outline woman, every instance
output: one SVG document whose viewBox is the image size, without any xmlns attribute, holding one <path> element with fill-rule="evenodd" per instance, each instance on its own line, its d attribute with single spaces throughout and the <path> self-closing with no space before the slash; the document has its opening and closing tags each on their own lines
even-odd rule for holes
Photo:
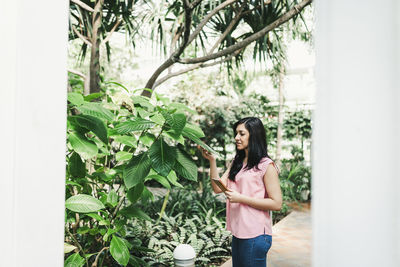
<svg viewBox="0 0 400 267">
<path fill-rule="evenodd" d="M 272 224 L 269 211 L 276 211 L 281 209 L 282 201 L 282 197 L 278 175 L 278 171 L 275 165 L 268 155 L 267 150 L 266 135 L 264 127 L 262 123 L 258 118 L 250 117 L 242 119 L 235 123 L 233 127 L 236 144 L 236 155 L 229 167 L 220 179 L 222 183 L 226 185 L 228 190 L 224 192 L 227 198 L 226 211 L 226 215 L 227 229 L 233 234 L 232 243 L 232 255 L 233 267 L 251 267 L 266 266 L 266 256 L 272 242 Z M 211 153 L 200 147 L 203 157 L 210 161 L 210 179 L 219 179 L 215 158 Z M 222 191 L 212 180 L 211 184 L 215 193 L 221 193 Z"/>
</svg>

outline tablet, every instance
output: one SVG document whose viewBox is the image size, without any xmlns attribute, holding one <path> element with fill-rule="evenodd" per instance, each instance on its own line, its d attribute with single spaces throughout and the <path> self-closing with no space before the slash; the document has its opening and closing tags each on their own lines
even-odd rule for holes
<svg viewBox="0 0 400 267">
<path fill-rule="evenodd" d="M 217 186 L 224 192 L 228 190 L 228 189 L 223 183 L 223 182 L 219 179 L 212 178 L 212 182 L 213 180 Z"/>
</svg>

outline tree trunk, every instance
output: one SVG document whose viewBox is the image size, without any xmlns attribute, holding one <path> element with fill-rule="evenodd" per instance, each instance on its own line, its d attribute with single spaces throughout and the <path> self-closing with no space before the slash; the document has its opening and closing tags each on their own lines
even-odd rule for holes
<svg viewBox="0 0 400 267">
<path fill-rule="evenodd" d="M 279 76 L 279 105 L 278 122 L 277 137 L 276 158 L 276 163 L 279 169 L 281 167 L 281 163 L 282 143 L 282 137 L 283 119 L 284 115 L 283 111 L 284 101 L 283 89 L 284 85 L 284 75 L 285 69 L 284 71 L 284 66 L 281 66 Z"/>
<path fill-rule="evenodd" d="M 92 25 L 93 29 L 92 30 L 91 42 L 92 44 L 91 49 L 90 68 L 89 75 L 90 83 L 89 81 L 90 87 L 90 93 L 100 92 L 100 38 L 99 29 L 101 25 L 102 17 L 102 9 L 104 0 L 97 0 L 95 6 L 94 11 L 92 17 Z"/>
</svg>

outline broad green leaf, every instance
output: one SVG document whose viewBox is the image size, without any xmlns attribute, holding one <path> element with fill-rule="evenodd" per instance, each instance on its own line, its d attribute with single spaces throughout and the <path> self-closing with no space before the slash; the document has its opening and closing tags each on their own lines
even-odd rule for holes
<svg viewBox="0 0 400 267">
<path fill-rule="evenodd" d="M 105 219 L 99 215 L 95 213 L 88 213 L 90 214 L 85 214 L 88 216 L 98 221 L 101 221 Z"/>
<path fill-rule="evenodd" d="M 78 188 L 83 188 L 82 185 L 81 185 L 78 183 L 71 181 L 67 180 L 66 183 L 66 185 L 72 185 L 80 187 Z"/>
<path fill-rule="evenodd" d="M 187 123 L 184 128 L 183 131 L 184 133 L 188 133 L 193 135 L 199 138 L 205 137 L 204 133 L 200 127 L 196 125 L 188 123 Z"/>
<path fill-rule="evenodd" d="M 174 108 L 181 111 L 187 111 L 192 114 L 195 115 L 197 115 L 197 112 L 195 110 L 191 109 L 184 104 L 175 102 L 171 102 L 173 103 L 169 104 L 169 107 Z"/>
<path fill-rule="evenodd" d="M 98 118 L 88 115 L 77 115 L 73 116 L 69 116 L 68 119 L 69 120 L 74 123 L 93 132 L 101 140 L 106 144 L 108 143 L 107 130 L 106 126 L 103 121 Z"/>
<path fill-rule="evenodd" d="M 142 183 L 140 183 L 138 184 L 132 188 L 127 192 L 127 196 L 131 203 L 134 204 L 141 196 L 144 188 L 144 184 Z"/>
<path fill-rule="evenodd" d="M 80 106 L 81 105 L 85 102 L 83 97 L 82 95 L 78 93 L 71 92 L 69 93 L 68 94 L 67 98 L 69 102 L 76 106 Z"/>
<path fill-rule="evenodd" d="M 105 208 L 102 202 L 99 200 L 89 195 L 81 194 L 73 196 L 66 200 L 65 205 L 66 208 L 75 212 L 82 213 L 88 213 L 97 211 L 101 209 Z"/>
<path fill-rule="evenodd" d="M 220 157 L 219 153 L 210 147 L 202 141 L 196 136 L 193 134 L 189 132 L 185 131 L 185 128 L 182 132 L 182 135 L 187 138 L 188 138 L 208 151 L 218 157 Z"/>
<path fill-rule="evenodd" d="M 171 189 L 171 187 L 167 179 L 165 177 L 155 174 L 157 175 L 150 175 L 146 177 L 145 181 L 150 180 L 154 180 L 158 182 L 166 188 L 169 189 Z"/>
<path fill-rule="evenodd" d="M 145 119 L 139 118 L 134 118 L 136 119 L 120 123 L 116 128 L 115 128 L 118 133 L 123 134 L 129 133 L 135 131 L 140 131 L 148 129 L 153 127 L 156 124 L 153 122 Z"/>
<path fill-rule="evenodd" d="M 113 189 L 108 193 L 107 198 L 107 203 L 108 203 L 113 207 L 115 207 L 118 203 L 118 196 L 115 190 Z"/>
<path fill-rule="evenodd" d="M 173 148 L 167 145 L 162 138 L 159 138 L 158 140 L 153 143 L 149 150 L 149 155 L 151 160 L 152 166 L 153 169 L 163 176 L 167 176 L 174 165 L 176 157 L 176 150 Z"/>
<path fill-rule="evenodd" d="M 136 109 L 138 113 L 141 118 L 146 118 L 151 115 L 151 113 L 142 108 L 136 108 Z"/>
<path fill-rule="evenodd" d="M 148 147 L 150 147 L 153 143 L 155 139 L 156 139 L 154 135 L 149 133 L 145 133 L 147 134 L 140 136 L 139 140 L 140 140 L 141 143 Z"/>
<path fill-rule="evenodd" d="M 176 141 L 181 144 L 184 145 L 184 142 L 185 140 L 181 134 L 177 135 L 174 130 L 170 129 L 172 130 L 165 131 L 161 134 L 164 136 Z"/>
<path fill-rule="evenodd" d="M 180 135 L 185 126 L 186 122 L 186 117 L 184 114 L 180 113 L 175 113 L 173 114 L 172 115 L 173 123 L 171 126 L 173 130 L 174 130 L 177 135 Z"/>
<path fill-rule="evenodd" d="M 176 162 L 174 166 L 174 170 L 180 175 L 188 180 L 197 181 L 197 174 L 198 174 L 196 165 L 190 157 L 189 155 L 188 155 L 183 151 L 179 149 L 176 149 L 177 159 L 176 157 Z"/>
<path fill-rule="evenodd" d="M 144 212 L 139 208 L 135 206 L 131 205 L 129 206 L 124 208 L 119 211 L 119 213 L 125 216 L 130 218 L 135 217 L 137 218 L 151 221 L 152 219 Z"/>
<path fill-rule="evenodd" d="M 88 102 L 90 102 L 95 99 L 100 98 L 102 95 L 102 93 L 94 93 L 84 96 L 84 100 Z"/>
<path fill-rule="evenodd" d="M 136 147 L 136 138 L 133 136 L 123 136 L 119 135 L 117 136 L 113 136 L 114 141 L 128 146 L 131 147 Z"/>
<path fill-rule="evenodd" d="M 82 114 L 89 115 L 102 119 L 109 121 L 113 121 L 115 117 L 115 116 L 112 112 L 107 109 L 103 107 L 101 103 L 100 103 L 87 102 L 77 108 Z"/>
<path fill-rule="evenodd" d="M 160 113 L 156 113 L 156 114 L 150 117 L 150 120 L 154 122 L 159 125 L 163 125 L 165 123 L 165 119 L 164 118 Z"/>
<path fill-rule="evenodd" d="M 175 172 L 176 171 L 170 170 L 172 171 L 168 174 L 167 178 L 170 183 L 180 188 L 184 188 L 183 187 L 178 181 L 178 178 Z"/>
<path fill-rule="evenodd" d="M 77 247 L 65 242 L 64 243 L 64 253 L 66 254 L 76 249 Z"/>
<path fill-rule="evenodd" d="M 120 238 L 115 235 L 113 235 L 110 246 L 110 252 L 113 258 L 120 264 L 124 266 L 126 266 L 128 264 L 130 255 L 127 247 L 121 238 Z"/>
<path fill-rule="evenodd" d="M 78 153 L 73 152 L 68 161 L 68 167 L 69 173 L 71 176 L 80 178 L 85 177 L 86 173 L 86 169 L 85 164 L 82 160 Z"/>
<path fill-rule="evenodd" d="M 147 108 L 148 111 L 152 112 L 154 110 L 154 106 L 149 102 L 149 98 L 141 96 L 132 96 L 131 99 L 133 100 L 134 104 L 137 104 L 143 107 Z"/>
<path fill-rule="evenodd" d="M 116 153 L 116 160 L 119 161 L 123 161 L 130 160 L 132 157 L 132 153 L 131 153 L 124 151 L 120 151 Z"/>
<path fill-rule="evenodd" d="M 64 263 L 64 267 L 82 267 L 84 265 L 85 261 L 85 259 L 80 256 L 79 253 L 74 253 L 76 254 L 73 254 L 66 259 Z"/>
<path fill-rule="evenodd" d="M 85 136 L 78 133 L 70 133 L 68 137 L 69 142 L 70 142 L 73 149 L 76 152 L 85 160 L 90 159 L 97 155 L 98 151 L 98 148 L 96 144 L 92 141 L 88 140 Z"/>
<path fill-rule="evenodd" d="M 138 184 L 142 182 L 149 172 L 150 170 L 151 165 L 151 161 L 146 152 L 139 155 L 133 157 L 128 164 L 124 170 L 123 173 L 124 182 L 127 188 L 129 189 Z"/>
<path fill-rule="evenodd" d="M 105 234 L 103 235 L 103 239 L 106 243 L 108 240 L 109 236 L 119 231 L 117 229 L 113 229 L 109 228 Z"/>
</svg>

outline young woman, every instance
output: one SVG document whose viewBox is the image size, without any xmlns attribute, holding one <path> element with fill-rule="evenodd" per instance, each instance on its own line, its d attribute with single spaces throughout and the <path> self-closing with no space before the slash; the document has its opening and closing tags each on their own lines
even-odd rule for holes
<svg viewBox="0 0 400 267">
<path fill-rule="evenodd" d="M 282 201 L 282 197 L 278 175 L 278 171 L 274 163 L 268 155 L 267 150 L 266 135 L 264 127 L 262 123 L 258 118 L 248 117 L 240 120 L 234 124 L 233 128 L 236 144 L 236 156 L 222 177 L 220 178 L 217 171 L 216 160 L 214 156 L 204 149 L 200 147 L 203 157 L 210 161 L 210 179 L 219 179 L 229 189 L 224 192 L 227 198 L 226 209 L 226 216 L 227 228 L 232 234 L 232 255 L 233 267 L 266 267 L 266 256 L 272 242 L 272 224 L 269 211 L 276 211 L 281 209 Z M 221 193 L 222 191 L 212 180 L 211 184 L 215 193 Z"/>
</svg>

